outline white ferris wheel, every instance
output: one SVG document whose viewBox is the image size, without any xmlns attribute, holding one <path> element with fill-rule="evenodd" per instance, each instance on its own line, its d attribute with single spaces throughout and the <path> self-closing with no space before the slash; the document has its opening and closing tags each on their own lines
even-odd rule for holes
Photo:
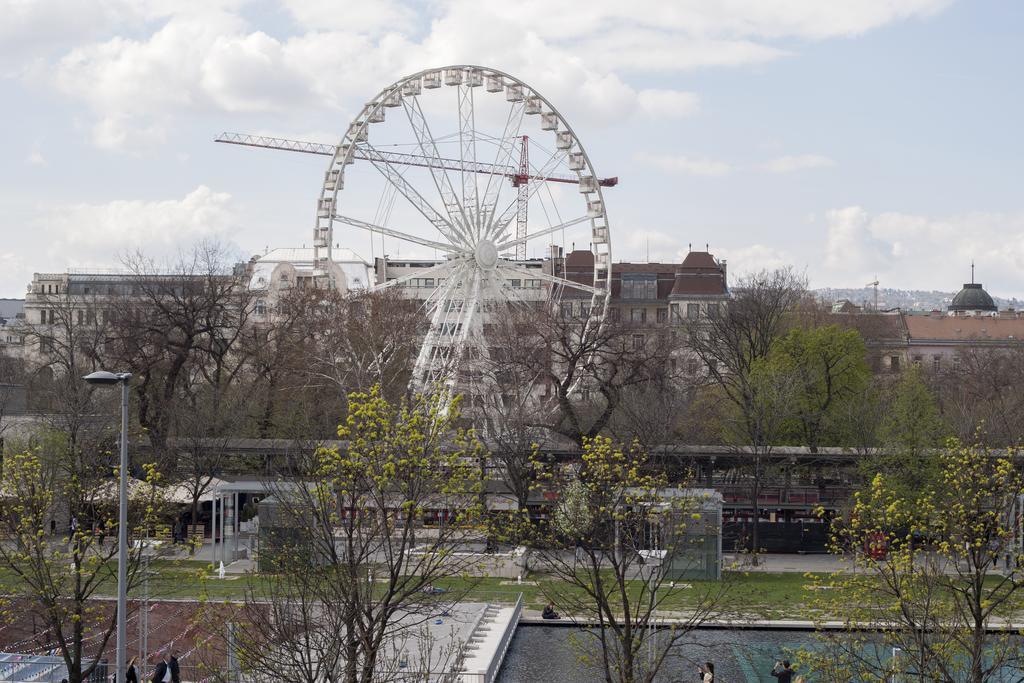
<svg viewBox="0 0 1024 683">
<path fill-rule="evenodd" d="M 615 185 L 617 178 L 599 179 L 579 139 L 559 111 L 533 87 L 501 71 L 479 66 L 459 65 L 425 70 L 398 80 L 381 91 L 362 108 L 336 146 L 225 133 L 217 141 L 331 155 L 318 202 L 314 241 L 314 277 L 326 286 L 337 287 L 331 249 L 336 244 L 404 257 L 411 268 L 405 273 L 381 278 L 371 288 L 397 288 L 420 301 L 429 323 L 413 370 L 413 389 L 452 388 L 461 363 L 488 353 L 484 337 L 485 321 L 508 307 L 523 304 L 558 306 L 562 299 L 571 299 L 585 314 L 586 327 L 602 325 L 611 282 L 611 243 L 602 187 Z M 582 278 L 578 268 L 567 278 L 561 257 L 569 244 L 590 245 L 593 271 Z"/>
<path fill-rule="evenodd" d="M 580 141 L 555 107 L 532 87 L 509 75 L 489 68 L 461 65 L 421 71 L 389 85 L 366 104 L 342 137 L 327 171 L 317 209 L 314 266 L 319 272 L 330 260 L 336 225 L 400 242 L 408 253 L 440 256 L 431 266 L 375 285 L 379 288 L 406 287 L 415 279 L 430 321 L 413 373 L 414 387 L 451 386 L 455 370 L 463 358 L 485 353 L 484 320 L 506 306 L 537 298 L 537 289 L 548 302 L 557 300 L 568 290 L 590 294 L 591 325 L 600 325 L 610 292 L 610 234 L 600 182 Z M 576 226 L 585 226 L 593 255 L 593 280 L 583 283 L 551 268 L 525 267 L 529 247 L 535 245 L 544 248 Z M 373 216 L 356 214 L 361 204 L 345 196 L 350 192 L 379 197 Z M 530 145 L 523 129 L 537 129 L 548 138 L 549 146 Z M 360 178 L 349 168 L 357 160 L 368 162 Z M 551 192 L 556 181 L 579 192 Z M 526 218 L 543 215 L 543 225 L 534 228 Z M 406 210 L 393 213 L 395 199 Z M 541 210 L 529 212 L 531 201 Z M 523 282 L 542 284 L 523 288 Z M 381 190 L 372 191 L 374 179 Z M 502 193 L 511 184 L 515 191 Z"/>
</svg>

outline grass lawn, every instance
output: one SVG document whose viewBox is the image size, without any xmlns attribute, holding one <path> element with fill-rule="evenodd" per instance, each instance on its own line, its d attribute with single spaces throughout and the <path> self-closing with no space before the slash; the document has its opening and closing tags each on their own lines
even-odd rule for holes
<svg viewBox="0 0 1024 683">
<path fill-rule="evenodd" d="M 684 611 L 693 606 L 701 595 L 725 587 L 726 593 L 718 611 L 723 617 L 738 616 L 771 619 L 811 619 L 814 576 L 796 572 L 781 573 L 726 571 L 722 582 L 681 581 L 672 586 L 666 583 L 659 589 L 660 611 Z M 267 580 L 259 575 L 229 575 L 224 579 L 218 579 L 210 563 L 193 560 L 159 560 L 151 563 L 151 576 L 148 589 L 150 600 L 184 599 L 234 601 L 245 599 L 251 587 L 259 597 L 262 582 Z M 531 574 L 527 581 L 519 585 L 513 580 L 494 578 L 455 578 L 436 581 L 435 585 L 448 589 L 455 598 L 470 601 L 513 603 L 522 592 L 525 608 L 540 611 L 548 601 L 571 603 L 573 595 L 579 595 L 578 589 L 544 575 Z M 0 570 L 0 593 L 19 594 L 16 577 L 8 570 Z M 116 564 L 111 564 L 109 577 L 101 582 L 96 596 L 114 597 Z M 141 597 L 141 587 L 131 592 L 130 599 Z M 640 591 L 640 582 L 633 582 L 633 595 Z M 994 583 L 999 577 L 989 577 Z"/>
<path fill-rule="evenodd" d="M 724 605 L 727 610 L 769 618 L 794 618 L 805 612 L 802 606 L 812 595 L 806 587 L 812 580 L 799 573 L 725 572 L 723 581 L 727 591 Z M 539 610 L 551 599 L 557 601 L 557 596 L 576 591 L 565 584 L 542 576 L 531 575 L 529 582 L 519 585 L 504 579 L 454 579 L 438 582 L 438 586 L 444 586 L 457 593 L 465 591 L 468 599 L 497 602 L 513 602 L 521 591 L 524 597 L 524 607 Z M 671 587 L 667 582 L 659 591 L 659 600 L 664 595 L 660 610 L 687 610 L 704 594 L 722 587 L 718 582 L 682 581 Z M 634 582 L 634 594 L 639 591 L 640 582 Z"/>
<path fill-rule="evenodd" d="M 772 618 L 791 618 L 807 611 L 801 607 L 809 599 L 811 591 L 805 588 L 812 581 L 801 573 L 727 572 L 723 575 L 728 591 L 727 605 L 730 610 Z M 208 563 L 192 560 L 159 560 L 150 563 L 151 575 L 148 592 L 151 600 L 174 599 L 240 600 L 245 598 L 249 587 L 254 587 L 259 595 L 260 575 L 230 575 L 222 580 L 217 578 L 214 569 Z M 438 581 L 437 586 L 446 588 L 456 595 L 465 595 L 465 600 L 512 603 L 522 592 L 526 608 L 540 610 L 551 597 L 575 590 L 544 575 L 533 574 L 520 586 L 509 580 L 496 578 L 464 579 L 456 578 Z M 685 610 L 704 592 L 715 589 L 718 585 L 712 582 L 691 581 L 677 583 L 674 588 L 664 585 L 660 597 L 665 596 L 661 607 L 666 610 Z M 17 578 L 8 570 L 0 570 L 0 592 L 17 594 Z M 99 596 L 114 596 L 116 565 L 111 564 L 109 577 L 102 581 L 97 592 Z M 130 599 L 142 596 L 141 586 L 130 594 Z"/>
</svg>

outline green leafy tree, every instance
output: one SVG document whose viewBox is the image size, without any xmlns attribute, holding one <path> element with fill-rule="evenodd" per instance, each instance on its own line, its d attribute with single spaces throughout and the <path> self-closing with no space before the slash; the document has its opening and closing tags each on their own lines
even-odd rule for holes
<svg viewBox="0 0 1024 683">
<path fill-rule="evenodd" d="M 794 390 L 790 398 L 793 411 L 792 422 L 794 435 L 814 453 L 823 442 L 838 443 L 845 441 L 850 432 L 849 425 L 844 418 L 848 413 L 844 408 L 848 402 L 862 395 L 871 378 L 864 341 L 856 330 L 843 329 L 835 324 L 820 327 L 792 329 L 774 345 L 766 361 L 775 371 L 795 378 Z"/>
<path fill-rule="evenodd" d="M 910 491 L 918 490 L 940 475 L 938 449 L 944 445 L 948 430 L 941 416 L 935 398 L 925 382 L 919 369 L 914 367 L 903 372 L 894 388 L 891 401 L 878 431 L 882 447 L 879 455 L 865 461 L 871 471 L 867 473 L 868 480 L 877 472 L 885 473 L 894 484 L 904 486 Z"/>
<path fill-rule="evenodd" d="M 596 650 L 581 643 L 583 657 L 590 661 L 592 651 L 606 683 L 653 682 L 673 647 L 677 646 L 721 604 L 727 588 L 724 583 L 696 586 L 686 592 L 690 601 L 685 616 L 653 635 L 650 626 L 657 622 L 657 611 L 679 596 L 673 582 L 681 569 L 696 563 L 702 547 L 697 540 L 703 526 L 700 499 L 682 488 L 685 482 L 670 482 L 664 472 L 652 467 L 645 452 L 638 447 L 622 448 L 605 437 L 585 438 L 581 460 L 573 473 L 554 474 L 547 484 L 557 487 L 561 494 L 549 524 L 537 523 L 534 530 L 536 553 L 558 580 L 543 584 L 545 595 L 571 618 L 596 627 L 587 631 L 596 641 Z"/>
<path fill-rule="evenodd" d="M 1018 464 L 1009 457 L 980 448 L 951 445 L 938 455 L 938 476 L 921 488 L 912 491 L 889 475 L 878 473 L 864 491 L 856 493 L 850 517 L 834 531 L 834 551 L 849 556 L 856 571 L 844 570 L 821 580 L 816 607 L 823 618 L 843 620 L 844 630 L 823 634 L 824 647 L 804 655 L 808 665 L 826 680 L 888 680 L 894 673 L 917 680 L 979 683 L 1000 678 L 1001 669 L 1024 654 L 1018 635 L 990 633 L 989 626 L 1017 615 L 1023 583 L 1014 571 L 996 569 L 1002 557 L 1015 567 L 1018 551 L 1014 545 L 1013 510 L 1024 488 Z M 894 662 L 890 656 L 895 647 L 900 654 Z"/>
</svg>

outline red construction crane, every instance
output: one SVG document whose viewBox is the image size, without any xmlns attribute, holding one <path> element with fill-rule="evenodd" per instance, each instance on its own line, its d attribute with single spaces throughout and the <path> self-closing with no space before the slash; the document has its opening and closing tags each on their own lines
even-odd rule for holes
<svg viewBox="0 0 1024 683">
<path fill-rule="evenodd" d="M 517 204 L 517 238 L 525 237 L 526 231 L 529 190 L 529 182 L 535 180 L 573 184 L 579 184 L 578 176 L 571 174 L 551 174 L 540 176 L 531 174 L 528 159 L 528 136 L 522 135 L 519 167 L 498 165 L 480 162 L 464 162 L 458 159 L 444 158 L 435 159 L 411 154 L 379 150 L 375 150 L 373 157 L 367 156 L 357 145 L 353 151 L 353 157 L 362 160 L 384 160 L 388 163 L 460 171 L 507 177 L 518 191 Z M 214 142 L 288 151 L 334 157 L 338 148 L 334 145 L 239 133 L 225 132 L 216 138 Z M 615 187 L 618 183 L 618 177 L 597 179 L 601 187 Z M 519 243 L 516 248 L 517 259 L 526 259 L 526 243 Z"/>
</svg>

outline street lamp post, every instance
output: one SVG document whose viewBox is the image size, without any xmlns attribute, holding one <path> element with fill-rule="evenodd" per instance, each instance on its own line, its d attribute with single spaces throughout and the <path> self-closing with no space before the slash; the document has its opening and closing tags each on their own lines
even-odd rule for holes
<svg viewBox="0 0 1024 683">
<path fill-rule="evenodd" d="M 128 386 L 132 375 L 128 373 L 113 373 L 105 371 L 96 371 L 82 378 L 88 383 L 96 385 L 121 385 L 121 423 L 120 446 L 118 550 L 118 575 L 117 579 L 118 595 L 117 605 L 116 664 L 116 683 L 126 683 L 126 658 L 127 636 L 126 630 L 127 592 L 127 520 L 128 498 L 127 490 L 128 454 L 127 446 L 128 416 Z"/>
</svg>

